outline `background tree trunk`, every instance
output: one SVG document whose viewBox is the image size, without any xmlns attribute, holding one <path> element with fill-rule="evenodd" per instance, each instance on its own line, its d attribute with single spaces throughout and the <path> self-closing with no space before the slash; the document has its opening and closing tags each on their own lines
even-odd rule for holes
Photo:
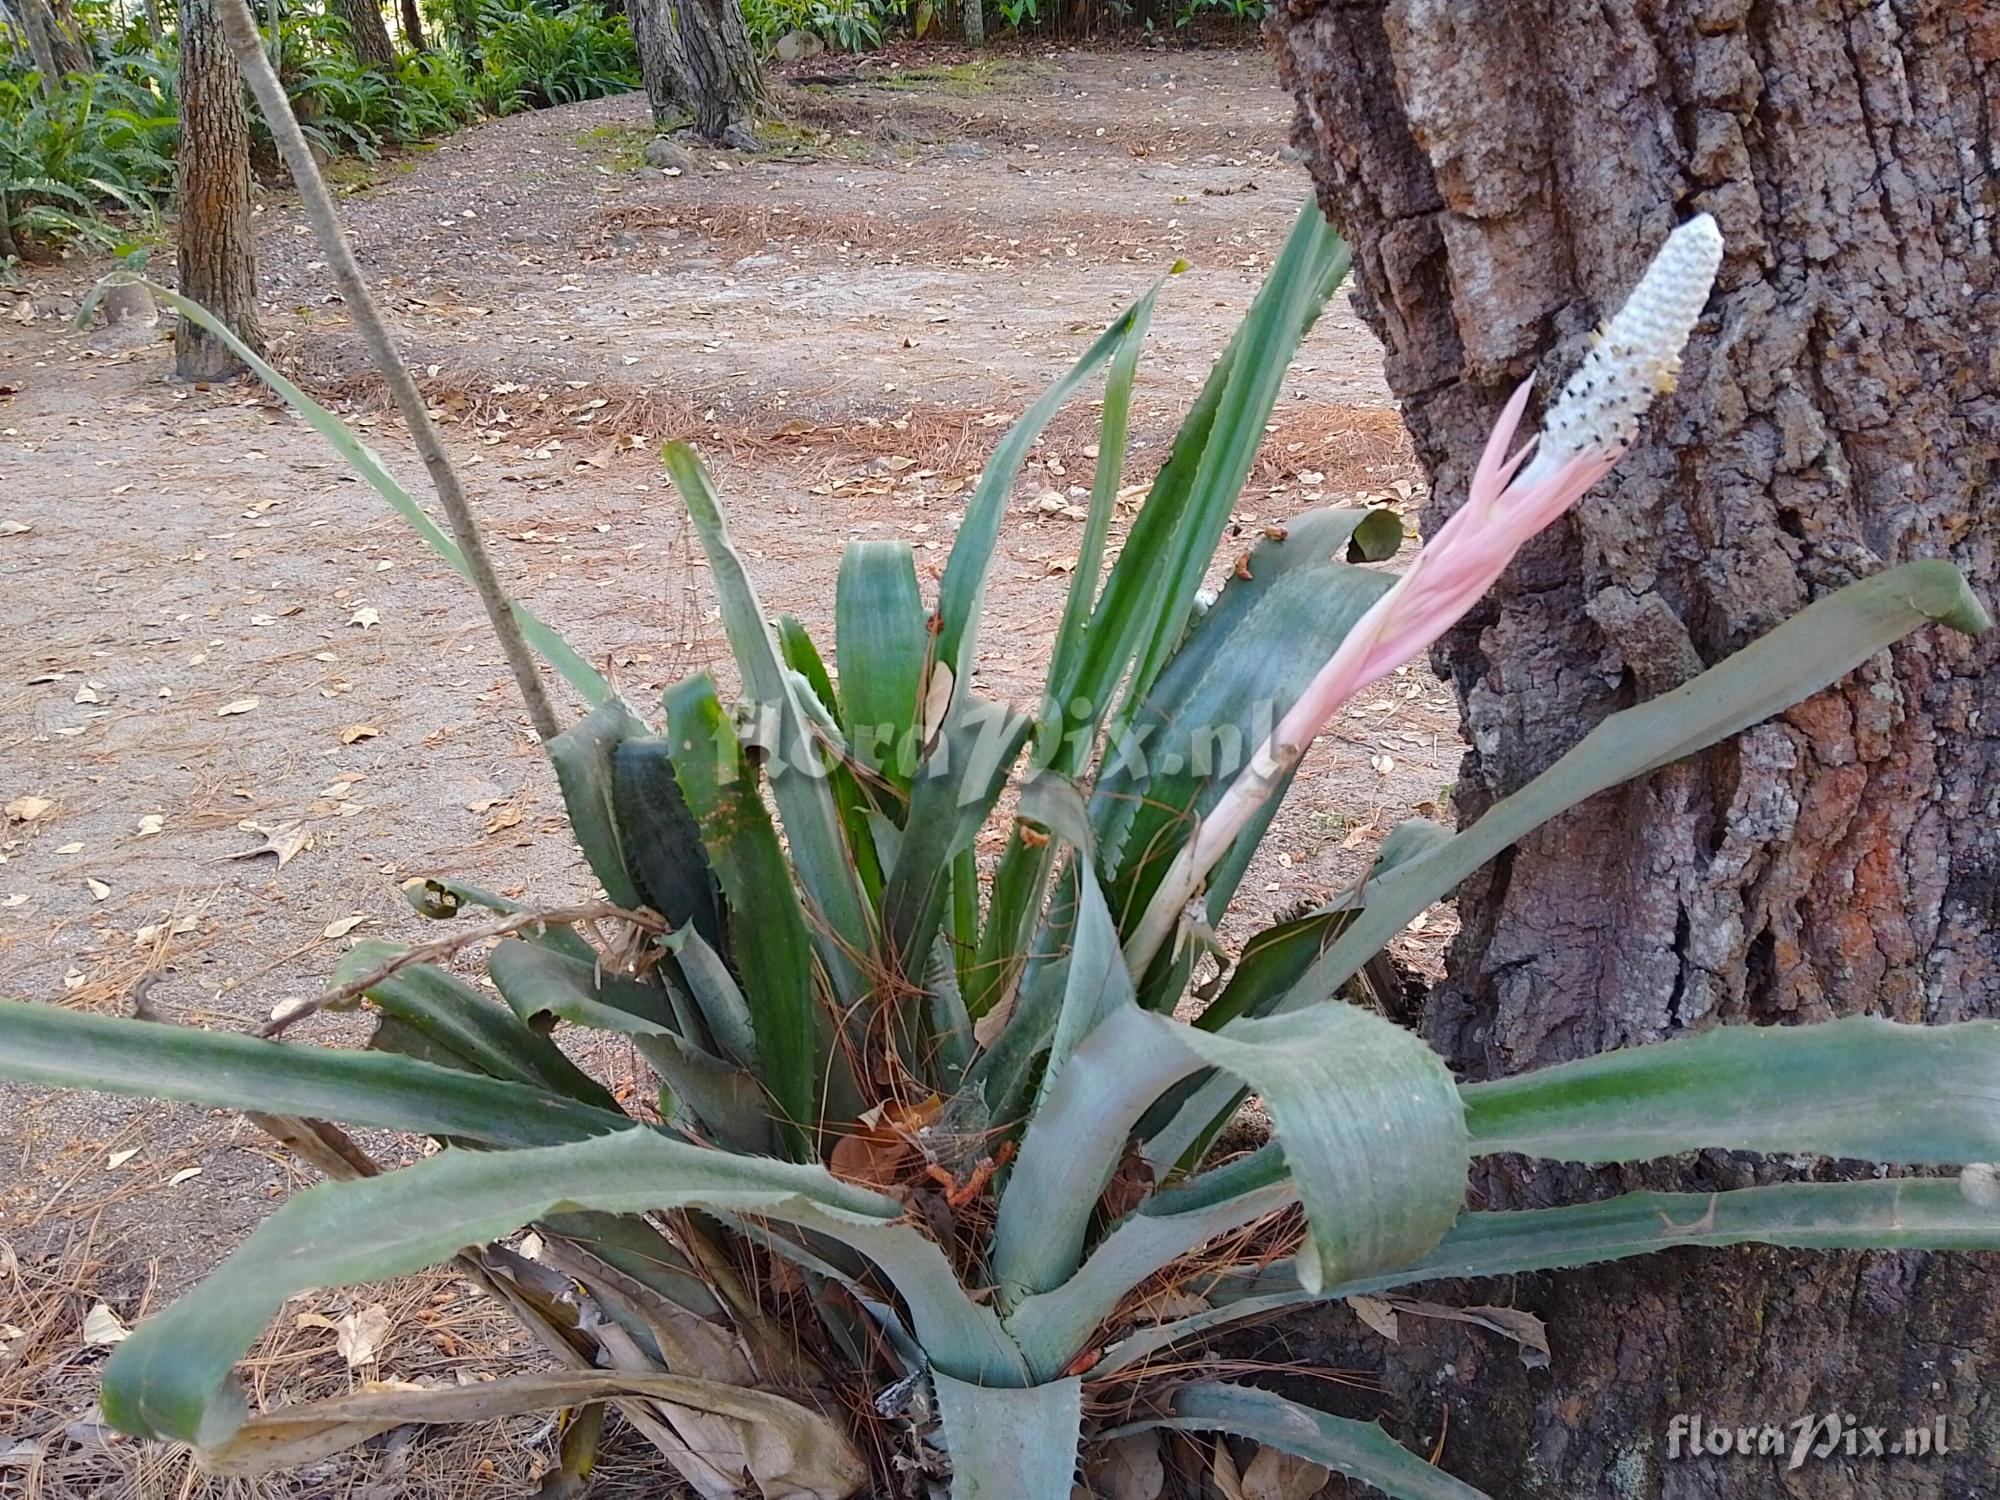
<svg viewBox="0 0 2000 1500">
<path fill-rule="evenodd" d="M 983 0 L 962 0 L 962 27 L 965 44 L 970 47 L 983 47 L 985 39 L 983 9 Z"/>
<path fill-rule="evenodd" d="M 13 234 L 11 224 L 11 209 L 4 186 L 0 186 L 0 261 L 20 258 L 20 247 Z"/>
<path fill-rule="evenodd" d="M 428 50 L 418 7 L 417 0 L 400 0 L 399 7 L 402 30 L 406 43 L 412 50 L 420 51 Z"/>
<path fill-rule="evenodd" d="M 10 0 L 10 6 L 19 21 L 46 95 L 57 93 L 61 78 L 72 73 L 92 72 L 92 62 L 85 48 L 60 22 L 47 0 Z"/>
<path fill-rule="evenodd" d="M 682 100 L 694 113 L 693 128 L 704 138 L 747 148 L 755 146 L 750 123 L 764 96 L 763 80 L 737 0 L 664 0 L 665 15 L 671 24 Z"/>
<path fill-rule="evenodd" d="M 451 13 L 456 42 L 459 49 L 469 62 L 476 65 L 480 57 L 478 0 L 452 0 Z"/>
<path fill-rule="evenodd" d="M 356 59 L 365 65 L 388 71 L 394 66 L 394 49 L 380 7 L 379 0 L 329 0 L 333 10 L 345 23 Z"/>
<path fill-rule="evenodd" d="M 664 127 L 676 121 L 682 112 L 681 93 L 686 69 L 678 55 L 678 40 L 664 0 L 629 0 L 627 11 L 653 124 Z"/>
<path fill-rule="evenodd" d="M 1996 289 L 1994 141 L 2000 114 L 2000 9 L 1945 0 L 1648 0 L 1282 0 L 1271 29 L 1323 208 L 1355 243 L 1355 301 L 1387 345 L 1387 372 L 1434 485 L 1427 530 L 1458 504 L 1490 423 L 1513 383 L 1539 367 L 1550 390 L 1677 220 L 1714 211 L 1730 247 L 1718 290 L 1680 386 L 1619 472 L 1523 560 L 1434 657 L 1456 687 L 1470 746 L 1456 793 L 1465 820 L 1529 778 L 1612 709 L 1670 688 L 1831 588 L 1912 556 L 1949 557 L 1990 600 L 2000 536 L 2000 289 Z M 1460 894 L 1463 929 L 1420 1022 L 1464 1075 L 1501 1075 L 1720 1022 L 1803 1022 L 1864 1011 L 1931 1023 L 1999 1013 L 2000 650 L 1931 630 L 1736 743 L 1596 800 L 1512 851 Z M 1435 1324 L 1395 1351 L 1383 1375 L 1411 1438 L 1449 1425 L 1446 1466 L 1504 1495 L 1961 1497 L 1999 1493 L 2000 1257 L 1691 1252 L 1502 1288 L 1549 1319 L 1555 1366 L 1539 1374 L 1464 1331 Z M 1831 1410 L 1897 1429 L 1945 1414 L 1956 1454 L 1948 1459 L 1831 1460 L 1788 1474 L 1770 1460 L 1667 1461 L 1665 1438 L 1674 1411 L 1740 1425 Z M 1731 1187 L 1781 1174 L 1718 1154 L 1697 1163 L 1608 1174 L 1491 1164 L 1473 1184 L 1488 1206 L 1529 1206 L 1618 1186 Z"/>
<path fill-rule="evenodd" d="M 178 157 L 178 286 L 182 294 L 202 304 L 251 347 L 262 350 L 262 338 L 257 316 L 253 237 L 250 219 L 248 132 L 240 73 L 224 39 L 213 0 L 179 0 L 179 51 L 183 131 Z M 175 342 L 176 376 L 187 381 L 225 378 L 241 368 L 239 361 L 219 342 L 184 318 L 177 326 Z"/>
</svg>

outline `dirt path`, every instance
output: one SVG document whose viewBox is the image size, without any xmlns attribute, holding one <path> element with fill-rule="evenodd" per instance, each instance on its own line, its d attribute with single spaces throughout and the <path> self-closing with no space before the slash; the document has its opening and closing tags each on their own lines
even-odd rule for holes
<svg viewBox="0 0 2000 1500">
<path fill-rule="evenodd" d="M 712 602 L 650 448 L 668 435 L 695 437 L 710 456 L 766 601 L 831 637 L 831 586 L 842 543 L 858 536 L 906 536 L 935 584 L 970 480 L 1009 420 L 1175 258 L 1193 263 L 1161 300 L 1135 406 L 1131 482 L 1147 477 L 1289 228 L 1306 180 L 1280 153 L 1289 108 L 1258 53 L 1053 54 L 889 88 L 839 83 L 790 92 L 801 127 L 782 159 L 691 157 L 675 176 L 640 168 L 637 96 L 498 121 L 386 166 L 346 197 L 348 226 L 440 414 L 516 592 L 617 673 L 634 701 L 723 654 Z M 163 344 L 122 349 L 65 330 L 79 275 L 56 272 L 30 283 L 37 320 L 0 323 L 0 787 L 49 806 L 0 830 L 0 993 L 115 1012 L 141 975 L 166 967 L 151 1002 L 175 1021 L 236 1028 L 318 988 L 347 938 L 415 933 L 396 887 L 411 873 L 443 873 L 547 901 L 582 892 L 588 879 L 474 600 L 298 421 L 256 389 L 175 387 Z M 132 1101 L 0 1095 L 12 1142 L 0 1192 L 0 1230 L 25 1262 L 102 1215 L 101 1266 L 74 1296 L 105 1297 L 126 1317 L 208 1269 L 300 1176 L 232 1118 Z M 1459 755 L 1446 691 L 1420 668 L 1370 697 L 1302 780 L 1244 890 L 1256 914 L 1322 898 L 1356 873 L 1383 832 L 1450 781 Z M 1370 339 L 1340 298 L 1307 344 L 1237 521 L 1246 529 L 1328 501 L 1399 496 L 1413 515 L 1412 474 Z M 994 568 L 983 689 L 1026 703 L 1038 684 L 1078 527 L 1036 511 L 1037 495 L 1090 484 L 1094 411 L 1082 403 L 1055 426 L 1024 474 Z M 348 409 L 404 476 L 421 474 L 379 403 L 295 206 L 271 195 L 259 207 L 265 299 L 276 349 Z M 251 824 L 311 834 L 281 869 Z"/>
</svg>

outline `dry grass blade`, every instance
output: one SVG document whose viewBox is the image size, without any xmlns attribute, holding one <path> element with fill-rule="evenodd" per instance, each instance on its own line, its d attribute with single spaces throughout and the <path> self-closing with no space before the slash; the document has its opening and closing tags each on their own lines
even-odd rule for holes
<svg viewBox="0 0 2000 1500">
<path fill-rule="evenodd" d="M 447 961 L 465 948 L 492 939 L 546 927 L 604 920 L 621 920 L 649 932 L 666 931 L 666 924 L 657 914 L 600 903 L 587 904 L 520 913 L 406 949 L 349 982 L 313 998 L 288 1007 L 258 1028 L 257 1035 L 272 1038 L 309 1016 L 354 999 L 409 965 Z"/>
</svg>

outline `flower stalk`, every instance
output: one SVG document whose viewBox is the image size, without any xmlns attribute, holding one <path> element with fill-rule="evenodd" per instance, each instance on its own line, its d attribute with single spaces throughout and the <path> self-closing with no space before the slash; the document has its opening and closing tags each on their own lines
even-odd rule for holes
<svg viewBox="0 0 2000 1500">
<path fill-rule="evenodd" d="M 1683 347 L 1706 301 L 1721 260 L 1722 238 L 1712 217 L 1702 214 L 1672 232 L 1620 312 L 1595 336 L 1591 350 L 1549 410 L 1538 439 L 1507 455 L 1533 385 L 1524 381 L 1504 408 L 1475 471 L 1466 501 L 1431 538 L 1410 570 L 1363 615 L 1183 846 L 1124 947 L 1127 964 L 1138 977 L 1178 927 L 1211 870 L 1341 707 L 1358 693 L 1425 649 L 1466 614 L 1498 579 L 1523 545 L 1564 513 L 1618 462 L 1633 441 L 1639 418 L 1658 394 L 1671 389 Z"/>
</svg>

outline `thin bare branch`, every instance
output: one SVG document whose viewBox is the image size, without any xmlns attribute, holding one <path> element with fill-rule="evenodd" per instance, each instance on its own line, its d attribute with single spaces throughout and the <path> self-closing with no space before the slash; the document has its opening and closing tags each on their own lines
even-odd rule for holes
<svg viewBox="0 0 2000 1500">
<path fill-rule="evenodd" d="M 264 51 L 247 0 L 218 0 L 224 33 L 239 66 L 268 123 L 350 313 L 385 380 L 421 456 L 538 735 L 546 742 L 561 731 L 534 657 L 497 576 L 460 481 L 443 447 L 426 405 L 367 288 L 328 191 L 283 88 Z"/>
</svg>

